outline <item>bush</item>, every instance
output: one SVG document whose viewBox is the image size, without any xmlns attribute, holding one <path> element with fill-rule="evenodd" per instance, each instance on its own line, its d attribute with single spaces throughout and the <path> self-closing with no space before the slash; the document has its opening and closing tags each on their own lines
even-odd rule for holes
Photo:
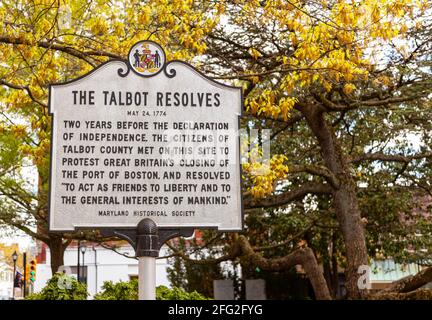
<svg viewBox="0 0 432 320">
<path fill-rule="evenodd" d="M 201 294 L 196 291 L 189 293 L 180 288 L 176 287 L 172 288 L 173 289 L 168 288 L 165 286 L 159 286 L 156 290 L 156 299 L 159 300 L 210 300 L 210 298 L 206 298 L 205 296 Z"/>
<path fill-rule="evenodd" d="M 95 300 L 138 300 L 138 280 L 132 280 L 128 282 L 121 281 L 114 284 L 112 281 L 105 281 L 102 286 L 102 291 L 96 294 L 94 297 Z"/>
<path fill-rule="evenodd" d="M 86 300 L 88 295 L 86 285 L 78 281 L 74 278 L 63 273 L 57 273 L 50 279 L 49 279 L 45 287 L 40 291 L 42 292 L 32 294 L 26 297 L 26 300 Z"/>
<path fill-rule="evenodd" d="M 102 287 L 102 291 L 95 295 L 94 298 L 96 300 L 138 300 L 138 282 L 135 278 L 133 280 L 126 282 L 121 281 L 116 283 L 109 281 L 104 282 Z M 186 292 L 181 289 L 176 287 L 171 289 L 164 286 L 158 286 L 156 289 L 156 300 L 207 300 L 209 299 L 195 291 L 191 293 Z"/>
<path fill-rule="evenodd" d="M 26 297 L 26 300 L 86 300 L 88 295 L 86 285 L 77 281 L 75 278 L 62 273 L 56 273 L 47 283 L 41 292 L 32 294 Z M 138 300 L 138 281 L 135 279 L 127 282 L 122 281 L 115 283 L 111 281 L 105 281 L 102 287 L 102 291 L 94 296 L 95 300 Z M 164 286 L 158 286 L 156 289 L 156 300 L 207 300 L 209 299 L 195 291 L 190 293 L 175 287 L 171 289 Z"/>
</svg>

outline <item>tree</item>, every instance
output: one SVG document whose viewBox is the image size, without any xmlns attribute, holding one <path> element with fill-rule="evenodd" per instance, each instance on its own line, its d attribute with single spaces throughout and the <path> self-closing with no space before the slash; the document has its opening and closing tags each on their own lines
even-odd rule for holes
<svg viewBox="0 0 432 320">
<path fill-rule="evenodd" d="M 47 207 L 49 172 L 50 135 L 51 127 L 47 97 L 49 84 L 66 81 L 84 74 L 108 59 L 125 57 L 130 47 L 139 40 L 150 39 L 157 41 L 168 49 L 168 58 L 188 60 L 192 53 L 202 53 L 205 47 L 200 40 L 218 21 L 218 5 L 210 4 L 197 8 L 192 2 L 146 1 L 132 1 L 114 4 L 110 1 L 89 2 L 85 1 L 4 1 L 0 6 L 0 22 L 3 27 L 0 36 L 0 147 L 0 223 L 19 229 L 34 238 L 47 243 L 51 252 L 51 263 L 53 274 L 63 263 L 63 252 L 73 239 L 101 239 L 96 233 L 53 233 L 48 230 L 48 211 Z M 38 178 L 34 184 L 28 181 L 30 167 Z"/>
<path fill-rule="evenodd" d="M 312 136 L 319 149 L 311 151 L 299 145 L 302 161 L 283 149 L 282 154 L 294 162 L 288 164 L 291 174 L 306 173 L 312 178 L 300 185 L 286 184 L 283 192 L 275 192 L 261 200 L 251 198 L 246 201 L 247 208 L 279 207 L 310 194 L 329 194 L 343 239 L 346 258 L 347 288 L 350 297 L 356 298 L 366 294 L 357 288 L 359 266 L 368 264 L 368 259 L 364 227 L 358 200 L 358 178 L 354 172 L 369 162 L 398 162 L 407 163 L 429 161 L 431 154 L 429 146 L 417 152 L 401 146 L 402 152 L 383 148 L 385 142 L 402 134 L 405 127 L 393 128 L 387 136 L 383 131 L 386 127 L 373 125 L 386 119 L 391 127 L 393 118 L 384 118 L 391 112 L 400 115 L 416 105 L 416 112 L 427 112 L 430 78 L 430 72 L 417 67 L 427 61 L 430 50 L 430 34 L 424 33 L 429 29 L 427 3 L 420 3 L 420 7 L 405 1 L 367 1 L 360 4 L 340 1 L 298 2 L 271 1 L 259 2 L 247 2 L 227 1 L 226 12 L 230 22 L 229 26 L 219 25 L 206 38 L 209 71 L 218 79 L 239 79 L 244 84 L 247 107 L 250 113 L 261 119 L 269 118 L 283 130 L 293 127 L 292 133 L 305 133 L 299 129 L 302 125 L 308 136 Z M 256 194 L 268 195 L 267 186 L 274 178 L 270 174 L 266 182 L 252 187 Z M 373 126 L 363 134 L 351 130 Z M 355 140 L 354 149 L 350 149 L 350 138 Z M 374 131 L 380 135 L 365 136 Z M 375 122 L 364 121 L 365 116 Z M 415 128 L 416 133 L 426 128 Z M 359 134 L 361 144 L 356 146 Z M 402 41 L 403 45 L 396 45 L 396 41 Z M 422 33 L 422 38 L 414 41 Z"/>
<path fill-rule="evenodd" d="M 18 245 L 17 244 L 13 244 L 9 246 L 0 243 L 0 260 L 4 262 L 10 266 L 13 266 L 14 262 L 12 256 L 14 252 L 16 252 L 18 257 L 16 261 L 16 267 L 21 268 L 23 264 L 23 257 Z"/>
</svg>

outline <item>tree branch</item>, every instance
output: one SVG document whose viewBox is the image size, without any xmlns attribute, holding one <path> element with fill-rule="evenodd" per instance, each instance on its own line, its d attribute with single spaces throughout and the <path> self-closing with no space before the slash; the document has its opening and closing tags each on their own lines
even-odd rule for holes
<svg viewBox="0 0 432 320">
<path fill-rule="evenodd" d="M 312 250 L 308 247 L 299 248 L 286 256 L 274 259 L 267 259 L 259 254 L 254 252 L 245 236 L 239 236 L 238 240 L 242 250 L 242 254 L 254 265 L 259 267 L 264 270 L 275 271 L 281 271 L 286 270 L 296 265 L 302 265 L 312 285 L 317 300 L 331 300 L 331 296 L 325 279 Z"/>
<path fill-rule="evenodd" d="M 24 223 L 18 223 L 11 220 L 9 220 L 5 221 L 4 219 L 0 218 L 0 221 L 2 221 L 5 223 L 3 224 L 9 225 L 13 227 L 22 231 L 31 237 L 32 237 L 41 241 L 45 242 L 49 241 L 49 237 L 39 233 L 33 231 L 28 227 L 24 225 L 22 224 Z"/>
<path fill-rule="evenodd" d="M 98 242 L 99 245 L 104 248 L 112 251 L 122 256 L 127 258 L 132 259 L 138 260 L 138 258 L 134 256 L 130 256 L 129 254 L 118 251 L 117 247 L 108 245 L 102 242 Z"/>
<path fill-rule="evenodd" d="M 328 194 L 332 192 L 332 188 L 327 184 L 311 183 L 313 182 L 305 184 L 299 188 L 266 198 L 262 199 L 254 199 L 250 198 L 244 200 L 244 208 L 248 209 L 267 207 L 277 207 L 285 205 L 295 200 L 302 199 L 308 194 Z"/>
<path fill-rule="evenodd" d="M 87 57 L 92 56 L 100 56 L 118 59 L 124 58 L 116 54 L 100 50 L 93 50 L 81 51 L 74 48 L 70 46 L 58 44 L 44 40 L 36 41 L 38 42 L 33 43 L 25 39 L 8 36 L 2 35 L 4 36 L 0 36 L 0 43 L 10 44 L 15 45 L 23 45 L 36 46 L 47 49 L 51 50 L 60 51 L 68 54 L 83 60 L 95 67 L 96 65 L 88 60 Z"/>
<path fill-rule="evenodd" d="M 257 253 L 254 250 L 245 236 L 239 235 L 235 241 L 229 253 L 221 257 L 214 259 L 208 259 L 200 260 L 192 259 L 181 251 L 177 251 L 173 246 L 169 245 L 176 255 L 187 261 L 199 264 L 215 264 L 229 260 L 233 260 L 238 257 L 242 257 L 250 263 L 264 270 L 277 271 L 283 271 L 297 265 L 302 265 L 314 289 L 316 299 L 321 300 L 331 300 L 331 296 L 329 292 L 328 287 L 312 249 L 307 247 L 299 248 L 287 255 L 283 257 L 272 259 L 268 259 Z"/>
<path fill-rule="evenodd" d="M 305 172 L 314 175 L 322 176 L 323 177 L 331 184 L 333 188 L 338 189 L 340 185 L 340 183 L 336 176 L 327 168 L 323 166 L 317 165 L 289 165 L 289 173 L 298 173 Z"/>
<path fill-rule="evenodd" d="M 26 91 L 31 99 L 32 100 L 41 106 L 45 108 L 48 108 L 48 105 L 45 103 L 35 98 L 32 92 L 28 86 L 21 86 L 13 84 L 2 79 L 0 79 L 0 85 L 4 85 L 10 88 L 18 90 L 22 90 Z"/>
<path fill-rule="evenodd" d="M 315 225 L 316 220 L 315 220 L 311 222 L 313 223 L 308 224 L 310 225 L 296 234 L 290 237 L 284 241 L 279 243 L 265 246 L 253 247 L 254 251 L 264 251 L 274 249 L 279 247 L 284 246 L 290 243 L 296 239 L 300 237 L 314 227 Z"/>
<path fill-rule="evenodd" d="M 379 152 L 375 153 L 368 153 L 354 157 L 353 157 L 347 162 L 352 163 L 359 163 L 365 161 L 376 161 L 393 162 L 397 162 L 408 163 L 413 160 L 423 159 L 428 158 L 432 158 L 432 153 L 427 153 L 414 155 L 410 156 L 396 155 L 390 155 Z"/>
<path fill-rule="evenodd" d="M 375 107 L 384 106 L 392 104 L 407 102 L 417 100 L 423 96 L 426 96 L 427 92 L 423 95 L 418 93 L 412 96 L 398 97 L 392 97 L 384 99 L 376 99 L 361 101 L 357 101 L 347 104 L 339 104 L 332 101 L 324 96 L 323 94 L 319 95 L 315 95 L 315 97 L 319 102 L 323 104 L 323 105 L 327 111 L 346 111 L 356 109 L 360 107 Z"/>
<path fill-rule="evenodd" d="M 380 291 L 377 293 L 370 296 L 371 299 L 390 299 L 394 295 L 396 299 L 400 299 L 399 294 L 403 294 L 403 298 L 408 299 L 410 295 L 414 297 L 418 295 L 415 290 L 432 281 L 432 267 L 429 267 L 419 272 L 415 275 L 409 276 L 401 279 L 395 282 L 389 287 Z M 429 294 L 429 298 L 432 296 Z"/>
</svg>

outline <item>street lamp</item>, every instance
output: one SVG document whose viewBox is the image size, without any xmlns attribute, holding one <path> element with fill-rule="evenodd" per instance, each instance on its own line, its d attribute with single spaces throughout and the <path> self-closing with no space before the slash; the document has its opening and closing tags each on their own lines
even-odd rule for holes
<svg viewBox="0 0 432 320">
<path fill-rule="evenodd" d="M 82 254 L 83 259 L 82 262 L 82 267 L 83 267 L 81 275 L 83 279 L 84 278 L 85 264 L 85 259 L 86 245 L 84 241 L 83 240 L 82 246 L 81 244 L 80 250 Z"/>
<path fill-rule="evenodd" d="M 18 257 L 18 255 L 15 250 L 13 254 L 12 253 L 13 267 L 13 274 L 12 281 L 13 283 L 12 296 L 13 294 L 12 298 L 14 301 L 15 297 L 15 282 L 16 268 L 16 264 Z"/>
</svg>

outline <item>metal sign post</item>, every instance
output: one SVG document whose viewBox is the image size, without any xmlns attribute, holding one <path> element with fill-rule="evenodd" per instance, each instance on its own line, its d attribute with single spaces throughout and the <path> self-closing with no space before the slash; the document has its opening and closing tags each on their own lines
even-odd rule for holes
<svg viewBox="0 0 432 320">
<path fill-rule="evenodd" d="M 138 257 L 139 263 L 139 268 L 138 266 L 139 273 L 139 277 L 138 298 L 140 300 L 156 300 L 156 257 L 148 257 L 144 256 L 142 257 Z"/>
<path fill-rule="evenodd" d="M 181 236 L 184 237 L 191 237 L 195 230 L 191 228 L 173 229 L 175 228 L 158 228 L 155 222 L 149 218 L 145 218 L 139 222 L 135 229 L 101 229 L 101 234 L 106 237 L 111 237 L 115 236 L 128 241 L 135 250 L 136 256 L 138 258 L 139 286 L 139 300 L 156 300 L 156 259 L 159 255 L 160 249 L 164 243 L 170 239 Z"/>
<path fill-rule="evenodd" d="M 156 283 L 156 257 L 158 257 L 159 251 L 158 245 L 159 243 L 159 239 L 157 225 L 150 219 L 144 219 L 137 225 L 137 242 L 136 255 L 138 258 L 139 263 L 138 267 L 139 275 L 139 300 L 156 300 L 156 295 L 155 291 Z"/>
</svg>

